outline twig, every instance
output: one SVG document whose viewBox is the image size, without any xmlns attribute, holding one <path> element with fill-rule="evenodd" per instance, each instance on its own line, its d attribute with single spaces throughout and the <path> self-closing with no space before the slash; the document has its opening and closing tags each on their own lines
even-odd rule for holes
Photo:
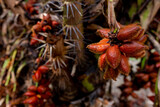
<svg viewBox="0 0 160 107">
<path fill-rule="evenodd" d="M 158 53 L 160 54 L 160 45 L 155 39 L 150 32 L 149 34 L 148 32 L 149 36 L 148 37 L 149 39 L 152 43 Z"/>
<path fill-rule="evenodd" d="M 109 28 L 110 26 L 112 33 L 115 29 L 119 30 L 120 28 L 120 27 L 117 22 L 115 15 L 114 7 L 113 2 L 113 0 L 108 0 L 108 20 Z"/>
</svg>

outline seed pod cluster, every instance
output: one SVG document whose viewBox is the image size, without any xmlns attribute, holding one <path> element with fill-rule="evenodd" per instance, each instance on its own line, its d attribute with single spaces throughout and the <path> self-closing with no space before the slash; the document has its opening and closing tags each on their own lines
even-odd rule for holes
<svg viewBox="0 0 160 107">
<path fill-rule="evenodd" d="M 28 104 L 32 107 L 32 106 L 35 107 L 43 107 L 46 101 L 47 100 L 52 96 L 50 88 L 48 87 L 49 83 L 47 80 L 43 79 L 39 82 L 39 86 L 37 87 L 33 85 L 28 88 L 27 92 L 24 93 L 24 97 L 25 96 L 28 98 L 23 101 L 24 104 Z"/>
<path fill-rule="evenodd" d="M 133 82 L 125 78 L 124 81 L 125 81 L 123 85 L 118 88 L 120 88 L 122 92 L 121 97 L 125 97 L 126 98 L 130 96 L 132 96 L 134 98 L 138 98 L 139 96 L 134 92 L 135 88 Z"/>
<path fill-rule="evenodd" d="M 137 88 L 145 88 L 145 89 L 149 88 L 154 92 L 156 80 L 157 80 L 158 72 L 157 73 L 158 69 L 155 64 L 150 64 L 152 65 L 146 65 L 145 67 L 145 71 L 140 72 L 135 75 L 135 78 L 133 82 L 138 84 L 136 84 L 137 86 Z"/>
<path fill-rule="evenodd" d="M 155 63 L 155 67 L 158 68 L 160 68 L 160 57 L 159 53 L 155 51 L 156 52 L 152 53 L 151 61 Z"/>
<path fill-rule="evenodd" d="M 49 69 L 47 66 L 43 65 L 39 67 L 38 68 L 35 72 L 33 76 L 32 74 L 32 78 L 34 82 L 39 82 L 42 78 L 43 74 L 47 73 Z"/>
<path fill-rule="evenodd" d="M 109 29 L 99 29 L 97 32 L 103 39 L 97 43 L 94 43 L 87 46 L 88 49 L 92 52 L 96 54 L 101 54 L 99 57 L 98 61 L 98 65 L 101 71 L 105 70 L 104 77 L 105 79 L 109 79 L 110 78 L 116 80 L 117 77 L 119 73 L 121 73 L 125 75 L 128 75 L 130 71 L 130 67 L 129 65 L 128 58 L 131 57 L 139 58 L 144 57 L 148 48 L 145 44 L 144 46 L 144 44 L 147 39 L 147 35 L 144 35 L 144 31 L 141 27 L 140 25 L 136 24 L 129 24 L 131 25 L 121 26 L 121 29 L 116 33 L 111 32 L 111 30 Z"/>
<path fill-rule="evenodd" d="M 144 69 L 138 69 L 138 72 L 134 75 L 134 78 L 131 79 L 130 81 L 126 79 L 124 79 L 124 84 L 122 86 L 120 86 L 121 91 L 122 90 L 122 94 L 121 97 L 128 97 L 129 95 L 132 95 L 133 96 L 134 94 L 133 95 L 131 94 L 131 89 L 132 91 L 136 91 L 143 88 L 144 89 L 150 88 L 152 92 L 153 91 L 154 92 L 155 91 L 155 83 L 156 83 L 157 77 L 158 76 L 158 72 L 157 71 L 158 71 L 159 67 L 157 66 L 158 64 L 157 63 L 159 63 L 159 60 L 157 60 L 159 56 L 158 52 L 155 51 L 155 52 L 150 52 L 150 51 L 148 52 L 148 61 L 147 61 L 148 63 L 144 66 Z M 148 96 L 149 99 L 154 102 L 154 98 L 155 96 Z M 128 93 L 130 93 L 130 94 L 129 94 L 128 95 L 126 94 L 126 89 Z M 130 92 L 128 92 L 129 90 Z M 127 89 L 128 88 L 128 89 Z"/>
<path fill-rule="evenodd" d="M 26 11 L 31 15 L 34 14 L 38 14 L 38 11 L 35 6 L 32 6 L 38 1 L 36 0 L 29 0 L 23 5 L 25 6 L 23 6 Z"/>
<path fill-rule="evenodd" d="M 39 43 L 38 40 L 44 40 L 46 36 L 45 33 L 52 32 L 53 35 L 57 30 L 58 32 L 57 26 L 58 28 L 59 23 L 56 21 L 51 19 L 51 17 L 48 13 L 47 15 L 43 16 L 43 19 L 32 27 L 32 34 L 31 35 L 32 37 L 30 41 L 30 45 L 34 45 Z"/>
</svg>

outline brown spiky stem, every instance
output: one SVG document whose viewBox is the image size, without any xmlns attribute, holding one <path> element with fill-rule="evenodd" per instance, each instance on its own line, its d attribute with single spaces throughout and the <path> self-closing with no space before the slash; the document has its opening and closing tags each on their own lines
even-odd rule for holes
<svg viewBox="0 0 160 107">
<path fill-rule="evenodd" d="M 81 4 L 77 3 L 81 1 L 79 0 L 64 0 L 64 4 L 66 3 L 66 5 L 65 4 L 64 7 L 64 23 L 63 21 L 64 26 L 67 26 L 66 30 L 65 28 L 64 30 L 66 35 L 68 35 L 67 38 L 72 39 L 76 41 L 76 47 L 77 45 L 76 49 L 77 55 L 78 60 L 81 60 L 82 59 L 84 55 L 83 51 L 84 47 L 83 40 L 83 31 L 82 16 L 82 11 Z M 67 28 L 69 28 L 70 27 L 74 28 L 72 30 L 68 30 L 67 32 Z M 72 9 L 71 6 L 71 5 L 69 5 L 69 3 L 73 3 L 72 4 Z M 68 6 L 67 5 L 70 6 L 70 7 L 66 7 Z M 68 4 L 67 3 L 68 1 Z M 68 8 L 70 9 L 67 9 Z"/>
</svg>

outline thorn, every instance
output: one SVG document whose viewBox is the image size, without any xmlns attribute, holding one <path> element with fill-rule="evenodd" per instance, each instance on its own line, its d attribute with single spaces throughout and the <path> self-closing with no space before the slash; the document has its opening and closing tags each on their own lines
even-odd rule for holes
<svg viewBox="0 0 160 107">
<path fill-rule="evenodd" d="M 45 56 L 48 49 L 48 45 L 46 45 L 46 48 L 44 52 L 43 53 L 42 57 L 45 57 L 44 54 Z"/>
<path fill-rule="evenodd" d="M 37 50 L 46 46 L 46 44 L 44 44 L 35 49 L 36 50 Z"/>
<path fill-rule="evenodd" d="M 67 3 L 66 5 L 67 9 L 67 19 L 68 17 L 69 11 L 69 7 Z"/>
<path fill-rule="evenodd" d="M 84 38 L 83 34 L 81 32 L 78 28 L 79 27 L 75 27 L 81 36 Z"/>
<path fill-rule="evenodd" d="M 50 58 L 52 58 L 52 46 L 50 46 Z"/>
<path fill-rule="evenodd" d="M 30 37 L 42 43 L 47 43 L 43 40 L 37 39 L 38 38 Z"/>
<path fill-rule="evenodd" d="M 65 26 L 57 33 L 59 34 L 67 27 Z"/>
<path fill-rule="evenodd" d="M 60 58 L 60 60 L 65 67 L 67 67 L 66 63 L 64 62 L 65 61 Z"/>
<path fill-rule="evenodd" d="M 67 39 L 68 33 L 69 28 L 67 26 L 66 29 L 67 27 L 65 39 Z"/>
<path fill-rule="evenodd" d="M 72 12 L 73 18 L 74 16 L 74 12 L 72 6 L 72 4 L 69 4 L 70 7 Z"/>
<path fill-rule="evenodd" d="M 61 65 L 58 58 L 57 59 L 57 63 L 60 73 L 61 71 L 61 66 L 60 68 Z"/>
<path fill-rule="evenodd" d="M 79 15 L 82 16 L 81 12 L 80 12 L 74 3 L 73 4 L 74 8 L 78 11 Z"/>
<path fill-rule="evenodd" d="M 75 45 L 69 42 L 65 41 L 65 43 L 71 46 L 75 47 Z"/>
<path fill-rule="evenodd" d="M 69 27 L 70 31 L 70 41 L 72 38 L 72 29 L 73 28 Z"/>
<path fill-rule="evenodd" d="M 39 32 L 38 34 L 43 35 L 41 36 L 47 37 L 47 33 Z"/>
<path fill-rule="evenodd" d="M 79 39 L 79 37 L 74 27 L 71 28 L 74 30 L 74 31 L 76 35 L 77 39 Z"/>
<path fill-rule="evenodd" d="M 53 63 L 55 70 L 57 69 L 55 61 L 55 57 L 53 60 Z"/>
<path fill-rule="evenodd" d="M 75 59 L 71 57 L 65 55 L 64 57 L 68 59 L 70 59 L 74 61 Z"/>
<path fill-rule="evenodd" d="M 47 3 L 53 5 L 59 9 L 61 9 L 61 6 L 59 6 L 55 4 L 50 1 Z"/>
<path fill-rule="evenodd" d="M 71 74 L 72 78 L 74 76 L 76 71 L 76 66 L 78 65 L 74 64 L 72 68 Z"/>
</svg>

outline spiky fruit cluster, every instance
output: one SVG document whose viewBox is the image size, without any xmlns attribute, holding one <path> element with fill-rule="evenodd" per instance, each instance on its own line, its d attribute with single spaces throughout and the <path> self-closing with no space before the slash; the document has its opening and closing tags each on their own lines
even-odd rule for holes
<svg viewBox="0 0 160 107">
<path fill-rule="evenodd" d="M 34 86 L 30 86 L 28 89 L 28 91 L 24 93 L 24 96 L 27 96 L 27 100 L 26 98 L 23 102 L 24 104 L 28 104 L 32 107 L 44 107 L 45 102 L 49 99 L 52 95 L 50 91 L 50 88 L 48 87 L 49 83 L 47 80 L 43 79 L 44 80 L 40 80 L 42 81 L 40 82 L 38 87 Z"/>
<path fill-rule="evenodd" d="M 56 21 L 51 19 L 51 17 L 48 13 L 47 15 L 43 16 L 43 19 L 32 27 L 32 32 L 31 36 L 32 36 L 30 43 L 30 45 L 34 45 L 38 43 L 39 43 L 40 40 L 44 40 L 47 35 L 45 35 L 45 33 L 52 32 L 53 35 L 55 33 L 53 32 L 57 29 L 55 28 L 60 24 Z M 53 36 L 54 38 L 54 35 Z"/>
<path fill-rule="evenodd" d="M 92 52 L 96 54 L 101 54 L 99 57 L 98 61 L 98 65 L 101 71 L 105 70 L 104 77 L 105 79 L 109 79 L 110 78 L 116 80 L 116 79 L 120 72 L 121 73 L 127 75 L 129 74 L 130 70 L 129 62 L 128 61 L 128 57 L 132 57 L 139 58 L 144 56 L 146 52 L 145 50 L 149 48 L 148 47 L 144 45 L 145 40 L 146 42 L 147 36 L 148 35 L 144 35 L 144 31 L 139 24 L 131 24 L 130 25 L 124 26 L 123 25 L 119 31 L 120 32 L 115 33 L 110 31 L 110 29 L 101 29 L 96 32 L 103 38 L 100 42 L 91 44 L 86 47 Z"/>
<path fill-rule="evenodd" d="M 37 69 L 32 77 L 33 81 L 38 82 L 42 79 L 42 75 L 48 72 L 49 68 L 47 66 L 43 65 L 39 67 L 37 68 L 39 69 Z"/>
</svg>

